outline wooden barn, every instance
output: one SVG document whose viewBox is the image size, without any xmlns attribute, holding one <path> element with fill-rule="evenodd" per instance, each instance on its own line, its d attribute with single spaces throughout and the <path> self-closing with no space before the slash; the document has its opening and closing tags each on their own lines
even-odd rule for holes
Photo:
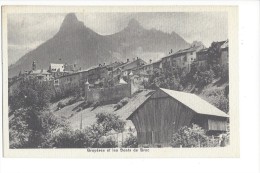
<svg viewBox="0 0 260 173">
<path fill-rule="evenodd" d="M 208 133 L 212 134 L 221 132 L 226 131 L 227 127 L 227 123 L 229 116 L 225 113 L 194 94 L 176 91 L 165 89 L 160 88 L 152 94 L 137 107 L 130 115 L 127 119 L 132 121 L 137 131 L 138 144 L 141 145 L 145 144 L 154 145 L 169 146 L 173 132 L 184 126 L 189 126 L 193 123 L 198 125 L 205 129 Z"/>
</svg>

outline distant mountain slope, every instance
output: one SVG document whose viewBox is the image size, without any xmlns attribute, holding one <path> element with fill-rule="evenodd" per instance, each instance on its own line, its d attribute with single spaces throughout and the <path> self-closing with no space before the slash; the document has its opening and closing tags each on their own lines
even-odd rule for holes
<svg viewBox="0 0 260 173">
<path fill-rule="evenodd" d="M 168 34 L 154 29 L 148 30 L 144 28 L 134 19 L 131 20 L 126 28 L 119 32 L 111 35 L 105 36 L 100 35 L 85 26 L 82 22 L 78 21 L 76 15 L 71 13 L 66 16 L 57 34 L 52 38 L 48 40 L 35 49 L 29 52 L 22 57 L 13 65 L 9 67 L 9 77 L 16 75 L 21 71 L 30 70 L 32 62 L 36 61 L 38 69 L 47 69 L 50 63 L 68 63 L 72 64 L 76 63 L 79 67 L 86 68 L 101 63 L 107 63 L 118 60 L 126 60 L 127 58 L 131 59 L 137 56 L 146 60 L 160 58 L 163 54 L 169 52 L 171 48 L 174 51 L 190 46 L 185 40 L 175 33 Z"/>
</svg>

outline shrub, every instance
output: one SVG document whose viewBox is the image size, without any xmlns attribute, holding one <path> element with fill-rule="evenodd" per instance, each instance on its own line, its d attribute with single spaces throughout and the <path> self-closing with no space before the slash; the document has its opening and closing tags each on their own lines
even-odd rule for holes
<svg viewBox="0 0 260 173">
<path fill-rule="evenodd" d="M 130 133 L 130 134 L 125 140 L 123 144 L 123 147 L 126 148 L 137 148 L 138 147 L 137 136 L 132 133 Z"/>
<path fill-rule="evenodd" d="M 129 102 L 129 98 L 125 97 L 127 98 L 124 98 L 117 103 L 114 107 L 116 110 L 120 109 L 124 106 Z"/>
<path fill-rule="evenodd" d="M 51 136 L 61 129 L 65 128 L 67 126 L 67 122 L 63 119 L 57 117 L 50 112 L 46 111 L 42 112 L 38 112 L 31 108 L 26 108 L 28 109 L 20 109 L 14 112 L 13 118 L 9 120 L 10 148 L 34 148 L 46 146 L 45 143 L 46 143 L 50 140 Z"/>
<path fill-rule="evenodd" d="M 189 127 L 185 126 L 181 128 L 175 133 L 173 135 L 171 145 L 173 147 L 206 147 L 207 145 L 208 138 L 206 135 L 204 130 L 200 127 L 198 125 L 192 124 L 192 127 Z"/>
<path fill-rule="evenodd" d="M 67 105 L 71 105 L 77 102 L 78 100 L 78 98 L 76 97 L 72 97 L 67 103 Z"/>
<path fill-rule="evenodd" d="M 114 137 L 104 137 L 99 140 L 99 145 L 98 143 L 99 147 L 100 148 L 114 148 L 118 147 L 117 143 Z"/>
<path fill-rule="evenodd" d="M 220 90 L 209 94 L 206 94 L 205 97 L 206 100 L 211 103 L 218 108 L 226 113 L 230 112 L 229 111 L 229 100 L 227 96 L 225 96 L 225 90 Z"/>
<path fill-rule="evenodd" d="M 99 106 L 100 106 L 100 102 L 98 101 L 96 101 L 92 103 L 91 106 L 92 107 L 95 109 L 96 108 Z"/>
<path fill-rule="evenodd" d="M 86 100 L 82 106 L 82 109 L 84 109 L 88 108 L 91 104 L 91 103 L 87 101 Z"/>
<path fill-rule="evenodd" d="M 64 108 L 66 105 L 65 103 L 61 102 L 59 102 L 57 106 L 57 110 Z"/>
<path fill-rule="evenodd" d="M 120 119 L 119 116 L 117 116 L 113 114 L 102 113 L 98 113 L 96 116 L 97 120 L 96 123 L 99 125 L 101 125 L 104 131 L 104 134 L 102 135 L 105 135 L 112 130 L 116 131 L 117 132 L 122 132 L 124 131 L 124 127 L 126 123 L 125 121 Z"/>
<path fill-rule="evenodd" d="M 79 108 L 78 108 L 76 112 L 79 112 L 83 110 L 81 107 Z"/>
</svg>

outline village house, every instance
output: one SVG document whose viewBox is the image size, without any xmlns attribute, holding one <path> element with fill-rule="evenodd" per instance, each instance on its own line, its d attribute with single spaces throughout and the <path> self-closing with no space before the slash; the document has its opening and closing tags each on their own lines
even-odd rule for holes
<svg viewBox="0 0 260 173">
<path fill-rule="evenodd" d="M 78 72 L 74 73 L 73 73 L 62 76 L 57 77 L 54 81 L 54 87 L 56 91 L 61 91 L 65 92 L 70 91 L 76 88 L 76 87 L 80 87 L 80 73 Z"/>
<path fill-rule="evenodd" d="M 151 59 L 149 63 L 142 66 L 137 70 L 139 70 L 139 74 L 148 75 L 148 76 L 153 74 L 153 66 L 152 61 Z"/>
<path fill-rule="evenodd" d="M 124 76 L 128 76 L 130 72 L 146 64 L 147 63 L 143 60 L 137 57 L 136 60 L 134 57 L 133 61 L 131 61 L 128 59 L 127 58 L 127 62 L 117 67 L 112 73 L 112 77 L 114 77 L 120 75 Z"/>
<path fill-rule="evenodd" d="M 33 70 L 28 73 L 28 77 L 31 78 L 35 78 L 39 81 L 50 81 L 51 79 L 51 72 L 50 74 L 47 70 L 41 69 L 37 70 Z"/>
<path fill-rule="evenodd" d="M 194 60 L 194 64 L 196 64 L 198 68 L 206 68 L 208 65 L 208 57 L 209 59 L 208 53 L 208 49 L 206 48 L 204 49 L 203 49 L 197 52 L 197 57 L 195 61 Z"/>
<path fill-rule="evenodd" d="M 47 71 L 51 73 L 53 78 L 57 78 L 57 77 L 66 75 L 71 73 L 76 72 L 80 70 L 80 68 L 78 68 L 76 64 L 70 64 L 64 63 L 66 64 L 60 64 L 50 63 L 49 70 Z"/>
<path fill-rule="evenodd" d="M 135 74 L 143 76 L 147 76 L 148 77 L 152 75 L 155 69 L 157 69 L 161 71 L 162 71 L 162 61 L 161 59 L 155 62 L 152 62 L 150 59 L 150 63 L 140 67 L 140 68 L 135 71 Z"/>
<path fill-rule="evenodd" d="M 88 78 L 87 78 L 89 83 L 92 84 L 96 85 L 98 87 L 103 87 L 101 86 L 105 79 L 106 78 L 108 78 L 109 74 L 109 73 L 104 63 L 104 65 L 98 64 L 100 65 L 91 68 L 86 71 L 88 71 L 87 74 Z"/>
<path fill-rule="evenodd" d="M 221 45 L 220 49 L 221 51 L 220 62 L 219 62 L 221 65 L 228 66 L 229 56 L 229 47 L 228 40 L 227 40 Z"/>
<path fill-rule="evenodd" d="M 105 65 L 103 65 L 99 64 L 99 66 L 95 66 L 90 68 L 86 70 L 76 71 L 78 72 L 69 73 L 65 75 L 57 77 L 54 81 L 54 86 L 62 91 L 68 91 L 74 89 L 75 87 L 79 87 L 84 88 L 84 85 L 87 80 L 90 83 L 91 87 L 95 87 L 99 88 L 103 86 L 103 81 L 104 83 L 105 78 L 108 78 L 108 71 Z"/>
<path fill-rule="evenodd" d="M 106 66 L 106 67 L 109 72 L 111 72 L 119 66 L 123 65 L 125 63 L 118 61 L 111 63 L 107 65 Z"/>
<path fill-rule="evenodd" d="M 52 74 L 53 78 L 57 78 L 57 77 L 65 75 L 64 74 L 64 64 L 58 64 L 50 63 L 49 70 L 50 73 Z"/>
<path fill-rule="evenodd" d="M 76 65 L 78 64 L 69 64 L 65 63 L 64 66 L 64 72 L 76 72 L 81 70 L 81 68 Z"/>
<path fill-rule="evenodd" d="M 137 131 L 137 137 L 139 145 L 144 145 L 146 144 L 154 146 L 159 146 L 166 147 L 170 145 L 173 133 L 179 131 L 177 130 L 184 126 L 189 126 L 193 123 L 198 125 L 207 131 L 207 134 L 216 135 L 227 130 L 227 123 L 229 119 L 228 115 L 214 106 L 210 104 L 194 94 L 182 92 L 160 88 L 154 92 L 149 95 L 136 105 L 134 110 L 129 113 L 130 116 L 127 119 L 132 121 Z"/>
<path fill-rule="evenodd" d="M 171 53 L 167 56 L 163 58 L 162 59 L 162 64 L 164 69 L 168 67 L 169 66 L 176 66 L 186 71 L 187 72 L 189 72 L 191 68 L 191 64 L 195 61 L 197 57 L 196 54 L 197 52 L 204 48 L 205 47 L 201 44 L 192 44 L 189 48 L 185 49 L 182 49 L 174 53 Z"/>
<path fill-rule="evenodd" d="M 157 69 L 162 70 L 162 59 L 159 60 L 153 63 L 153 69 Z"/>
<path fill-rule="evenodd" d="M 36 79 L 41 82 L 44 81 L 50 81 L 51 79 L 51 72 L 50 74 L 47 70 L 43 69 L 35 69 L 37 68 L 36 63 L 37 62 L 33 61 L 32 66 L 32 70 L 28 71 L 24 71 L 26 72 L 22 74 L 20 71 L 20 73 L 18 77 L 18 78 L 31 79 Z"/>
</svg>

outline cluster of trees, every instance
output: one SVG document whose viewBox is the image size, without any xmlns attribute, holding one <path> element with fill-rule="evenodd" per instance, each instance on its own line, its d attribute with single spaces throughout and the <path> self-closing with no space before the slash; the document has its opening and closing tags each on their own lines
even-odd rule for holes
<svg viewBox="0 0 260 173">
<path fill-rule="evenodd" d="M 72 88 L 65 91 L 61 90 L 56 90 L 52 97 L 51 98 L 51 102 L 56 102 L 62 99 L 69 97 L 75 97 L 73 98 L 77 99 L 84 96 L 85 92 L 84 93 L 84 88 L 79 86 L 76 86 Z"/>
<path fill-rule="evenodd" d="M 25 80 L 20 83 L 19 88 L 19 89 L 14 91 L 14 95 L 13 93 L 9 98 L 9 108 L 12 112 L 21 108 L 29 108 L 33 109 L 37 111 L 40 111 L 48 107 L 50 101 L 54 94 L 53 91 L 48 83 L 39 83 L 36 79 L 32 79 L 30 80 Z"/>
<path fill-rule="evenodd" d="M 48 83 L 41 83 L 34 79 L 22 81 L 19 87 L 19 90 L 14 91 L 13 95 L 9 96 L 9 126 L 10 148 L 34 148 L 39 146 L 43 142 L 45 138 L 56 130 L 66 126 L 65 120 L 54 116 L 49 109 L 50 101 L 54 94 L 53 91 Z"/>
<path fill-rule="evenodd" d="M 122 120 L 118 117 L 112 114 L 99 113 L 96 117 L 97 118 L 95 123 L 83 129 L 79 130 L 73 130 L 69 127 L 63 128 L 60 132 L 56 133 L 42 144 L 42 147 L 49 148 L 89 148 L 87 147 L 94 148 L 100 148 L 105 147 L 103 148 L 117 147 L 117 143 L 115 139 L 112 137 L 108 137 L 109 132 L 114 131 L 118 133 L 120 133 L 124 131 L 125 121 Z"/>
<path fill-rule="evenodd" d="M 191 124 L 193 125 L 190 127 L 185 126 L 181 128 L 175 133 L 173 134 L 172 139 L 171 146 L 174 147 L 182 147 L 186 148 L 197 147 L 223 147 L 229 144 L 229 130 L 228 128 L 228 132 L 225 134 L 220 135 L 218 138 L 211 136 L 206 135 L 206 133 L 204 129 L 195 124 Z"/>
<path fill-rule="evenodd" d="M 200 90 L 204 88 L 207 85 L 213 82 L 214 79 L 218 79 L 223 80 L 226 82 L 228 81 L 228 68 L 221 66 L 218 64 L 211 65 L 207 68 L 199 67 L 198 64 L 194 63 L 191 66 L 191 70 L 187 73 L 182 69 L 176 66 L 167 66 L 162 70 L 158 69 L 154 69 L 152 76 L 150 77 L 148 81 L 149 82 L 144 85 L 148 88 L 154 88 L 161 87 L 176 90 L 181 91 L 191 85 L 197 89 Z"/>
<path fill-rule="evenodd" d="M 194 93 L 200 94 L 206 86 L 213 83 L 213 81 L 217 81 L 218 84 L 228 83 L 229 79 L 229 73 L 227 65 L 219 65 L 219 61 L 221 53 L 220 50 L 220 45 L 216 43 L 212 43 L 212 44 L 208 51 L 208 66 L 199 66 L 196 62 L 191 64 L 191 68 L 189 72 L 186 72 L 185 69 L 182 69 L 177 66 L 172 66 L 166 63 L 163 70 L 158 69 L 154 69 L 152 74 L 149 78 L 148 82 L 144 84 L 146 88 L 155 89 L 159 87 L 180 91 L 186 90 L 192 92 L 196 92 Z M 214 93 L 214 97 L 208 99 L 210 102 L 223 111 L 228 112 L 229 107 L 228 94 L 228 87 L 226 87 L 225 90 L 226 91 Z M 208 97 L 209 93 L 204 97 Z"/>
<path fill-rule="evenodd" d="M 101 113 L 96 115 L 96 122 L 90 126 L 80 130 L 72 130 L 69 124 L 65 118 L 55 116 L 49 109 L 49 104 L 51 103 L 51 99 L 53 95 L 51 88 L 48 84 L 40 83 L 34 80 L 22 82 L 18 90 L 13 95 L 9 97 L 9 134 L 10 148 L 75 148 L 98 147 L 117 147 L 117 140 L 113 137 L 108 137 L 108 134 L 112 131 L 118 133 L 122 133 L 125 129 L 125 121 L 121 120 L 119 117 L 112 114 Z M 123 145 L 126 147 L 133 147 L 137 146 L 136 140 L 134 135 L 130 135 L 125 141 L 127 141 Z M 79 97 L 79 95 L 74 95 L 73 100 Z"/>
</svg>

